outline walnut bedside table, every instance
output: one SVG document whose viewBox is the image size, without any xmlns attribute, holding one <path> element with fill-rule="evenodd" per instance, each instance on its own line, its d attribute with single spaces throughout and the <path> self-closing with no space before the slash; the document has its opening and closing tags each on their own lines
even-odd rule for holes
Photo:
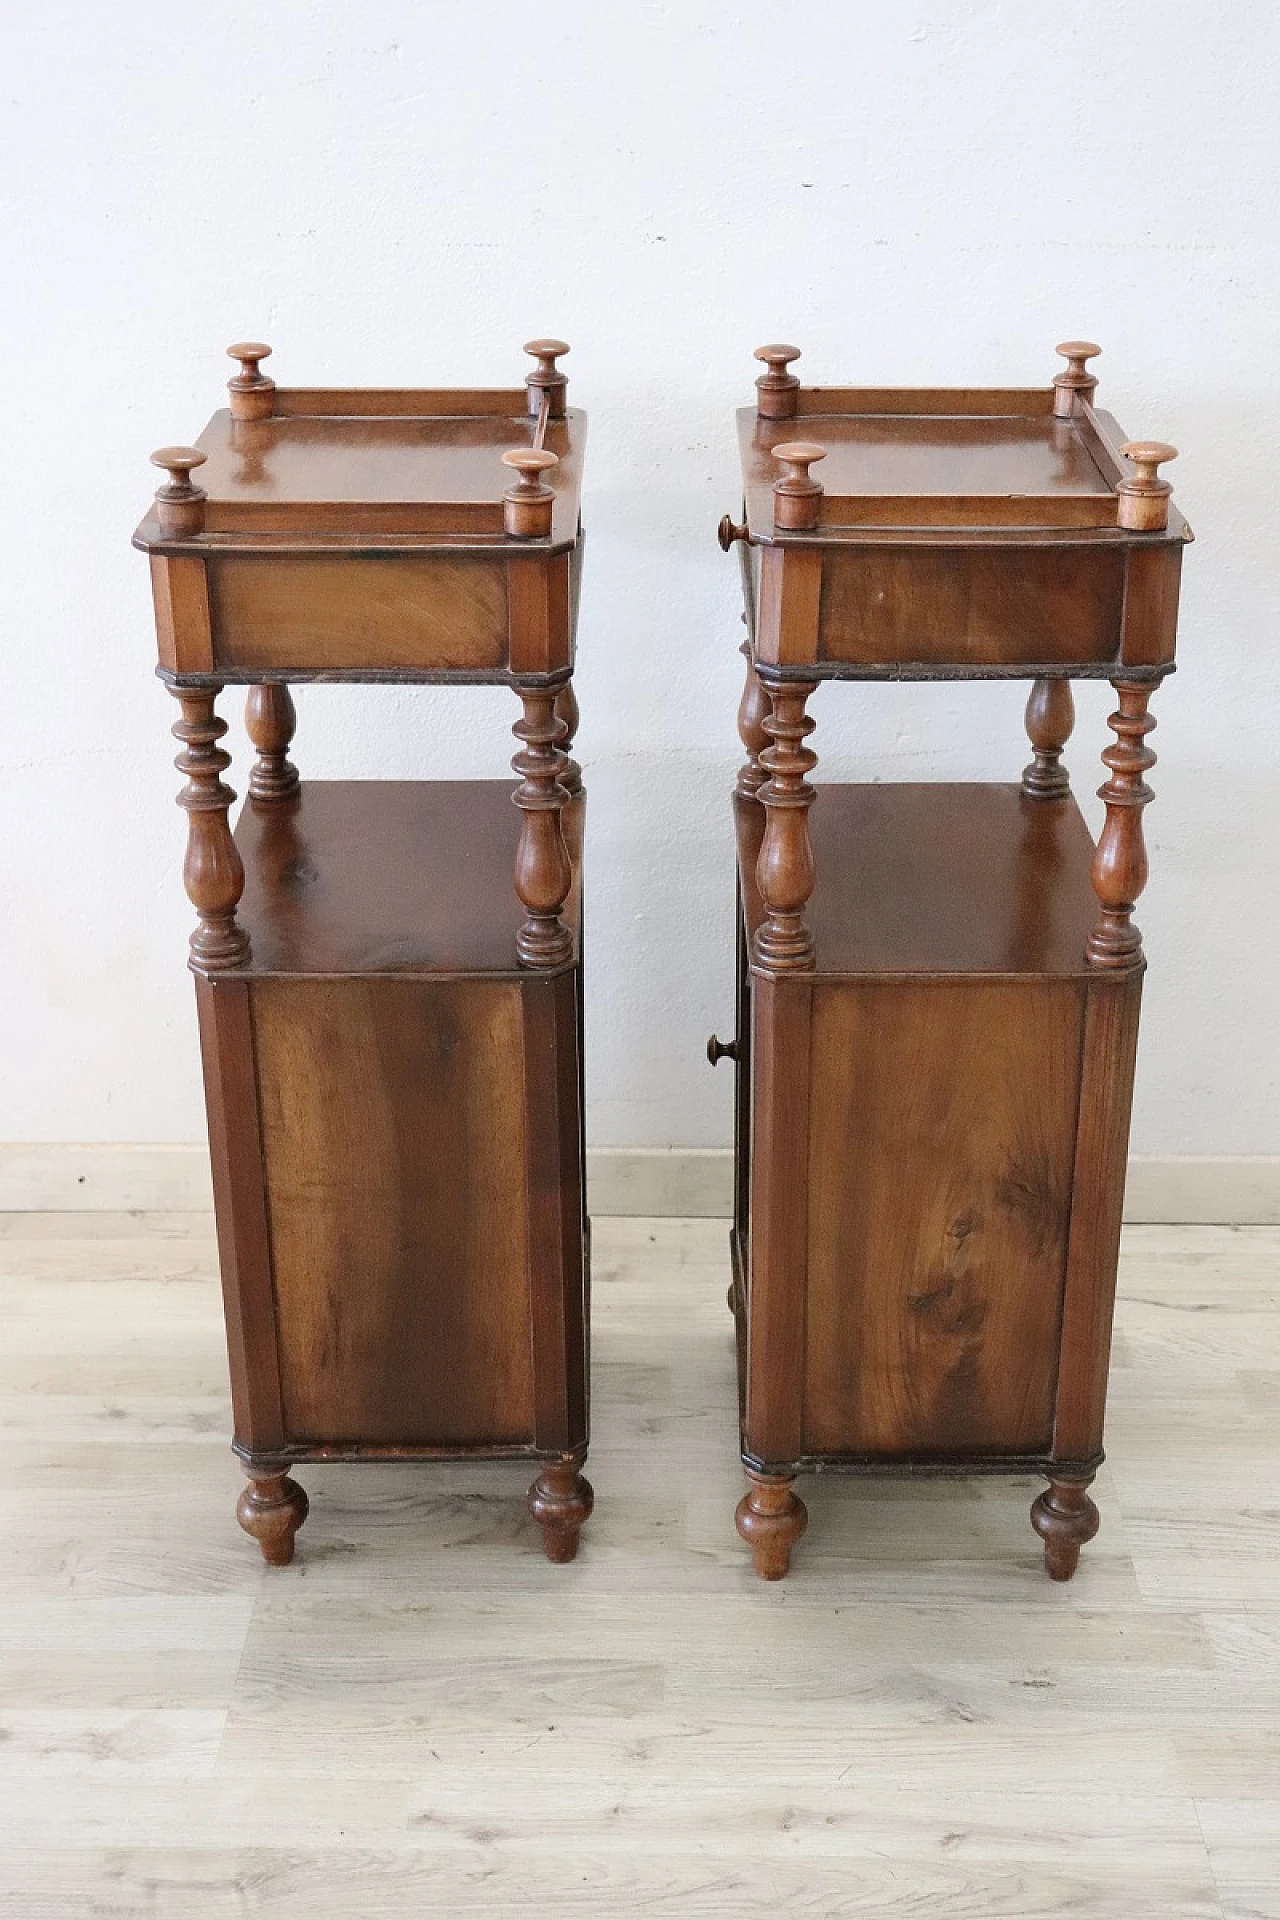
<svg viewBox="0 0 1280 1920">
<path fill-rule="evenodd" d="M 308 1502 L 290 1471 L 305 1460 L 528 1458 L 539 1463 L 528 1501 L 551 1560 L 571 1560 L 593 1499 L 581 1471 L 588 1440 L 588 1232 L 583 1183 L 580 892 L 584 800 L 579 769 L 567 754 L 578 715 L 571 687 L 581 552 L 579 503 L 585 415 L 567 407 L 560 341 L 535 341 L 526 385 L 494 391 L 278 388 L 262 371 L 266 345 L 236 345 L 229 409 L 216 413 L 196 445 L 154 455 L 169 477 L 134 538 L 150 557 L 162 677 L 177 701 L 189 836 L 184 882 L 199 920 L 190 942 L 200 1022 L 235 1426 L 248 1481 L 236 1512 L 271 1564 L 288 1563 Z M 301 782 L 288 756 L 296 720 L 289 682 L 507 683 L 521 699 L 515 789 L 494 782 Z M 258 754 L 234 837 L 216 699 L 226 684 L 248 685 L 247 725 Z"/>
<path fill-rule="evenodd" d="M 747 753 L 735 794 L 739 876 L 737 1041 L 731 1045 L 737 1076 L 733 1309 L 738 1329 L 742 1454 L 749 1485 L 736 1519 L 762 1577 L 782 1577 L 807 1519 L 792 1480 L 803 1469 L 949 1474 L 1041 1472 L 1050 1482 L 1031 1510 L 1052 1578 L 1069 1579 L 1099 1517 L 1087 1490 L 1100 1462 L 1143 959 L 1133 908 L 1147 876 L 1142 830 L 1152 691 L 1173 667 L 1182 545 L 1192 537 L 1158 471 L 1172 447 L 1129 442 L 1096 403 L 1090 342 L 1059 347 L 1068 366 L 1043 390 L 807 390 L 789 370 L 796 348 L 762 347 L 757 406 L 739 413 L 745 504 L 743 523 L 722 522 L 721 545 L 741 544 L 749 669 L 738 725 Z M 1019 784 L 828 785 L 815 794 L 806 702 L 821 680 L 1030 679 L 1027 724 L 1034 755 Z M 1102 835 L 1096 849 L 1072 798 L 1061 756 L 1073 724 L 1072 678 L 1108 678 L 1116 689 Z"/>
</svg>

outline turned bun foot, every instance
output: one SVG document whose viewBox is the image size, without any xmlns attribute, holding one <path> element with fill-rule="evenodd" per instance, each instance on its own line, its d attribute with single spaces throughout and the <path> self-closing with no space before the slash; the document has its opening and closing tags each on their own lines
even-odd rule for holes
<svg viewBox="0 0 1280 1920">
<path fill-rule="evenodd" d="M 580 1530 L 593 1511 L 594 1495 L 591 1485 L 580 1472 L 580 1461 L 569 1460 L 544 1466 L 531 1486 L 527 1498 L 529 1511 L 540 1527 L 544 1551 L 548 1560 L 558 1565 L 573 1561 L 578 1550 Z"/>
<path fill-rule="evenodd" d="M 307 1517 L 309 1506 L 307 1496 L 302 1487 L 285 1473 L 252 1473 L 237 1503 L 236 1516 L 242 1528 L 257 1541 L 265 1561 L 272 1566 L 287 1566 L 293 1559 L 295 1535 Z"/>
<path fill-rule="evenodd" d="M 1060 1582 L 1070 1580 L 1077 1569 L 1081 1548 L 1097 1534 L 1100 1522 L 1099 1511 L 1086 1490 L 1091 1482 L 1051 1480 L 1048 1488 L 1036 1498 L 1031 1509 L 1031 1524 L 1044 1543 L 1045 1567 L 1050 1578 Z"/>
<path fill-rule="evenodd" d="M 735 1522 L 738 1534 L 750 1546 L 755 1573 L 762 1579 L 777 1580 L 785 1577 L 789 1570 L 792 1549 L 805 1532 L 808 1516 L 804 1502 L 794 1493 L 792 1479 L 761 1476 L 747 1471 L 748 1489 L 736 1509 Z"/>
</svg>

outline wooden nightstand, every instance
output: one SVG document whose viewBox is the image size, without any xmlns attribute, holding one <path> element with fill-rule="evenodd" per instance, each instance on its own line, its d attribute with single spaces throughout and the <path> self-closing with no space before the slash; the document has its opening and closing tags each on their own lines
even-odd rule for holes
<svg viewBox="0 0 1280 1920">
<path fill-rule="evenodd" d="M 1052 1577 L 1069 1579 L 1099 1520 L 1087 1490 L 1100 1462 L 1143 956 L 1133 911 L 1147 875 L 1140 814 L 1151 796 L 1148 697 L 1173 666 L 1182 545 L 1192 537 L 1157 471 L 1172 447 L 1130 443 L 1094 402 L 1091 343 L 1071 343 L 1053 386 L 1017 391 L 804 389 L 789 368 L 797 349 L 762 347 L 757 407 L 739 413 L 745 500 L 743 523 L 722 522 L 721 545 L 739 543 L 750 640 L 739 728 L 748 755 L 735 791 L 739 884 L 738 1039 L 729 1050 L 737 1058 L 736 1203 L 732 1243 L 746 1493 L 736 1519 L 762 1577 L 782 1577 L 807 1518 L 791 1482 L 801 1469 L 923 1473 L 1043 1472 L 1051 1483 L 1031 1509 Z M 806 702 L 820 680 L 1030 678 L 1027 725 L 1034 753 L 1019 785 L 837 785 L 814 791 Z M 1073 800 L 1061 755 L 1073 725 L 1072 678 L 1109 678 L 1117 691 L 1103 833 L 1096 850 Z"/>
<path fill-rule="evenodd" d="M 260 370 L 267 346 L 237 345 L 230 408 L 216 413 L 197 444 L 153 456 L 170 477 L 134 538 L 151 562 L 162 677 L 177 700 L 189 839 L 184 881 L 199 920 L 190 944 L 201 1031 L 237 1450 L 250 1477 L 237 1516 L 272 1564 L 288 1563 L 308 1500 L 289 1472 L 301 1460 L 529 1458 L 541 1463 L 528 1500 L 551 1560 L 571 1560 L 593 1499 L 581 1471 L 588 1440 L 588 1240 L 582 1151 L 580 905 L 583 800 L 580 770 L 567 754 L 578 715 L 571 688 L 581 547 L 579 498 L 585 415 L 566 407 L 561 342 L 540 341 L 526 385 L 490 392 L 278 389 Z M 288 756 L 296 721 L 289 682 L 507 683 L 522 700 L 515 795 L 501 782 L 302 782 Z M 247 725 L 258 754 L 234 838 L 216 698 L 225 684 L 249 685 Z"/>
</svg>

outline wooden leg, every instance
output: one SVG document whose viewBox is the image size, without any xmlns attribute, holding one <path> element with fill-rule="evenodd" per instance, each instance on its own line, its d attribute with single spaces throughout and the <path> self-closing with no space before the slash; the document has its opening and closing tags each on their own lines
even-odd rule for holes
<svg viewBox="0 0 1280 1920">
<path fill-rule="evenodd" d="M 544 1465 L 529 1489 L 527 1503 L 531 1514 L 541 1529 L 544 1552 L 552 1563 L 564 1564 L 573 1560 L 577 1554 L 580 1530 L 592 1513 L 594 1502 L 593 1488 L 581 1473 L 581 1458 L 569 1457 L 563 1460 Z"/>
<path fill-rule="evenodd" d="M 807 1510 L 802 1500 L 793 1492 L 793 1478 L 765 1476 L 747 1470 L 748 1490 L 736 1509 L 735 1522 L 739 1535 L 751 1548 L 755 1573 L 764 1580 L 779 1580 L 788 1574 L 792 1549 L 807 1528 Z"/>
<path fill-rule="evenodd" d="M 268 804 L 293 798 L 299 787 L 299 771 L 287 755 L 296 727 L 296 709 L 288 686 L 283 683 L 263 683 L 251 687 L 246 701 L 246 727 L 256 751 L 256 757 L 249 781 L 249 792 L 256 803 Z"/>
<path fill-rule="evenodd" d="M 1033 759 L 1022 771 L 1022 792 L 1030 799 L 1060 799 L 1070 793 L 1070 778 L 1062 762 L 1062 753 L 1074 727 L 1075 711 L 1070 680 L 1040 677 L 1034 681 L 1027 701 L 1025 725 L 1033 750 Z"/>
<path fill-rule="evenodd" d="M 1051 1479 L 1048 1489 L 1038 1496 L 1031 1508 L 1031 1524 L 1044 1543 L 1045 1567 L 1050 1578 L 1060 1582 L 1070 1580 L 1077 1569 L 1081 1548 L 1097 1534 L 1100 1522 L 1098 1510 L 1087 1491 L 1092 1479 L 1091 1475 L 1088 1480 L 1074 1481 Z"/>
<path fill-rule="evenodd" d="M 293 1559 L 295 1535 L 307 1517 L 309 1505 L 304 1489 L 282 1470 L 270 1471 L 248 1468 L 249 1483 L 241 1493 L 236 1509 L 236 1516 L 242 1528 L 258 1541 L 264 1560 L 272 1566 L 287 1566 Z"/>
<path fill-rule="evenodd" d="M 512 798 L 523 815 L 515 868 L 515 890 L 528 915 L 516 937 L 517 958 L 525 967 L 561 967 L 573 957 L 573 937 L 559 915 L 572 884 L 572 872 L 559 813 L 569 797 L 561 781 L 568 762 L 560 744 L 567 734 L 566 722 L 556 713 L 557 689 L 519 688 L 525 716 L 512 730 L 522 744 L 511 765 L 522 778 Z"/>
</svg>

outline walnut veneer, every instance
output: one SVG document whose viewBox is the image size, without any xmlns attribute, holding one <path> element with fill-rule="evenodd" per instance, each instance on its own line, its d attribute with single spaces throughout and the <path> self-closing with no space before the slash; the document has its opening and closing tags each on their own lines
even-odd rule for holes
<svg viewBox="0 0 1280 1920">
<path fill-rule="evenodd" d="M 169 476 L 134 538 L 151 562 L 162 678 L 176 698 L 189 838 L 184 880 L 198 920 L 190 942 L 202 1041 L 237 1450 L 249 1479 L 236 1512 L 270 1563 L 288 1563 L 308 1503 L 291 1470 L 306 1459 L 528 1457 L 540 1463 L 528 1500 L 550 1559 L 571 1560 L 593 1500 L 586 1478 L 589 1248 L 582 1147 L 580 905 L 584 794 L 571 746 L 584 415 L 565 406 L 564 342 L 539 341 L 525 386 L 489 392 L 279 389 L 263 372 L 264 344 L 238 344 L 229 401 L 192 447 L 163 448 L 153 459 Z M 490 782 L 318 782 L 300 779 L 290 754 L 296 719 L 290 681 L 507 682 L 519 696 L 517 788 Z M 246 722 L 256 755 L 235 833 L 216 698 L 226 683 L 248 684 Z"/>
<path fill-rule="evenodd" d="M 1097 405 L 1092 343 L 1068 342 L 1054 384 L 1029 391 L 804 389 L 791 369 L 794 347 L 762 347 L 756 406 L 739 414 L 745 514 L 721 522 L 721 546 L 739 545 L 749 634 L 739 729 L 747 753 L 734 796 L 738 851 L 738 1033 L 728 1047 L 737 1075 L 733 1309 L 738 1327 L 742 1452 L 749 1485 L 736 1519 L 762 1577 L 782 1577 L 806 1519 L 792 1482 L 802 1468 L 945 1473 L 1040 1470 L 1051 1483 L 1031 1510 L 1052 1577 L 1069 1579 L 1099 1520 L 1087 1490 L 1099 1466 L 1144 951 L 1132 913 L 1147 876 L 1140 815 L 1151 798 L 1148 697 L 1173 666 L 1182 548 L 1191 536 L 1158 472 L 1173 448 L 1129 441 Z M 808 699 L 822 680 L 1029 677 L 1030 761 L 1017 785 L 815 785 Z M 1075 806 L 1062 756 L 1074 722 L 1070 679 L 1109 677 L 1117 692 L 1097 848 Z"/>
</svg>

